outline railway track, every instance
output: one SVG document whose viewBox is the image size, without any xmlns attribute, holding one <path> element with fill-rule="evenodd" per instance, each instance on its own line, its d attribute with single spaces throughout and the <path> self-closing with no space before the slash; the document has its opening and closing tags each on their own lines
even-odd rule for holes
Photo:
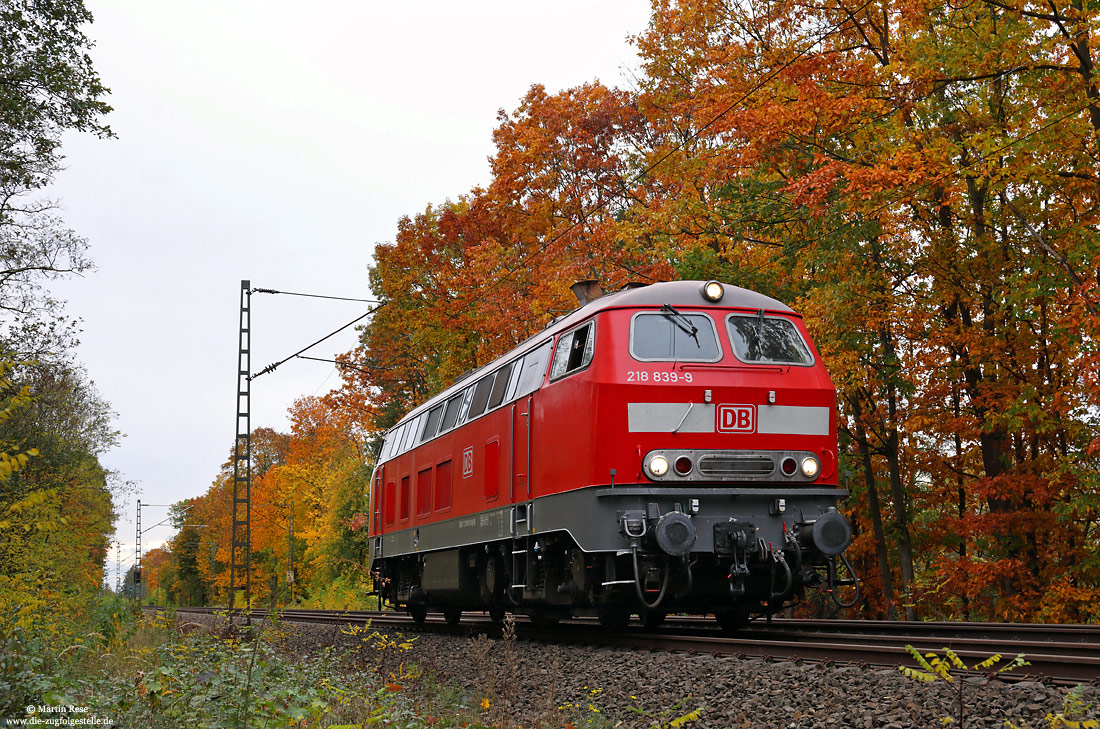
<svg viewBox="0 0 1100 729">
<path fill-rule="evenodd" d="M 647 650 L 677 651 L 847 665 L 892 667 L 915 664 L 904 646 L 912 645 L 923 653 L 950 648 L 970 666 L 1000 652 L 1007 662 L 1021 652 L 1030 664 L 1000 676 L 1006 680 L 1042 680 L 1064 684 L 1100 682 L 1100 626 L 985 623 L 911 623 L 884 621 L 778 619 L 755 622 L 735 635 L 723 635 L 709 618 L 670 617 L 659 629 L 648 630 L 634 623 L 625 631 L 609 633 L 590 617 L 565 621 L 552 628 L 538 628 L 522 618 L 517 622 L 517 635 L 522 639 Z M 458 626 L 447 625 L 440 615 L 432 615 L 420 626 L 404 613 L 377 611 L 284 610 L 279 612 L 283 621 L 337 624 L 365 624 L 409 632 L 428 631 L 466 635 L 499 630 L 486 615 L 466 612 Z M 177 612 L 225 612 L 214 608 L 178 608 Z M 254 609 L 248 614 L 254 619 L 262 619 L 268 611 Z"/>
</svg>

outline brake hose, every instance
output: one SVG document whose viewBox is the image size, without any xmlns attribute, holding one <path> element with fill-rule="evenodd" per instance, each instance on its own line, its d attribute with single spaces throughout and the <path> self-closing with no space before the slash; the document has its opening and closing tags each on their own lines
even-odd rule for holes
<svg viewBox="0 0 1100 729">
<path fill-rule="evenodd" d="M 772 580 L 770 600 L 774 599 L 783 595 L 790 590 L 793 584 L 793 576 L 789 565 L 787 564 L 782 552 L 776 552 L 777 558 L 773 562 L 782 565 L 785 573 L 785 583 L 782 590 L 775 590 L 775 575 L 774 564 L 772 571 Z"/>
<path fill-rule="evenodd" d="M 851 576 L 853 584 L 855 588 L 855 594 L 850 602 L 843 602 L 838 598 L 836 578 L 836 558 L 830 559 L 827 566 L 828 584 L 828 590 L 832 599 L 837 606 L 843 608 L 849 608 L 855 605 L 859 601 L 861 594 L 860 584 L 855 572 L 850 563 L 844 555 L 842 554 L 836 556 L 843 562 Z"/>
</svg>

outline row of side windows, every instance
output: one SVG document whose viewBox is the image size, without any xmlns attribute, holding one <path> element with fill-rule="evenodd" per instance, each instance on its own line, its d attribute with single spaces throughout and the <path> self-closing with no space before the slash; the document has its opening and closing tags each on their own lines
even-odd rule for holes
<svg viewBox="0 0 1100 729">
<path fill-rule="evenodd" d="M 539 387 L 545 374 L 552 341 L 548 340 L 534 350 L 497 368 L 489 374 L 413 419 L 397 427 L 387 435 L 379 458 L 380 462 L 390 460 L 414 447 L 514 400 L 529 394 Z"/>
<path fill-rule="evenodd" d="M 379 460 L 388 460 L 417 444 L 449 430 L 537 389 L 545 373 L 552 341 L 547 341 L 525 356 L 507 363 L 460 392 L 387 435 Z M 593 359 L 595 327 L 594 322 L 588 322 L 560 336 L 550 375 L 552 381 L 587 368 Z M 451 460 L 418 471 L 416 475 L 416 503 L 418 516 L 423 516 L 435 511 L 449 509 L 452 501 Z M 397 517 L 406 521 L 410 516 L 412 505 L 412 475 L 401 476 L 399 492 L 395 480 L 386 483 L 382 500 L 385 505 L 383 514 L 376 511 L 376 519 L 382 517 L 386 525 L 392 525 Z M 494 440 L 485 445 L 484 497 L 488 501 L 496 498 L 499 490 L 499 442 Z"/>
</svg>

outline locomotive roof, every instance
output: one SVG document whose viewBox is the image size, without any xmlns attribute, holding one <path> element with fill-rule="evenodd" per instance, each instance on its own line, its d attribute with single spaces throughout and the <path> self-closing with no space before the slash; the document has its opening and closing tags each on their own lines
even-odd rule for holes
<svg viewBox="0 0 1100 729">
<path fill-rule="evenodd" d="M 723 283 L 724 295 L 720 301 L 713 303 L 703 297 L 701 291 L 704 281 L 670 281 L 628 288 L 602 296 L 578 308 L 544 328 L 499 357 L 480 367 L 467 373 L 448 387 L 409 412 L 390 429 L 405 422 L 464 388 L 480 376 L 524 353 L 535 346 L 601 311 L 610 309 L 659 307 L 665 304 L 688 309 L 711 308 L 730 308 L 798 315 L 793 309 L 775 299 L 751 290 Z"/>
</svg>

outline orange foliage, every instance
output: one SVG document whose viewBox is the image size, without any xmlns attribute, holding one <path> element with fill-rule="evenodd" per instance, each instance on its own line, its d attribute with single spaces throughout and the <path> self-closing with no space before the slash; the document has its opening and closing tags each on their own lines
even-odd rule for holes
<svg viewBox="0 0 1100 729">
<path fill-rule="evenodd" d="M 252 601 L 262 605 L 271 599 L 274 585 L 278 602 L 288 602 L 287 576 L 292 567 L 295 573 L 295 598 L 307 597 L 350 568 L 365 569 L 363 548 L 348 519 L 366 508 L 365 484 L 367 480 L 364 437 L 355 412 L 345 406 L 355 398 L 301 398 L 291 409 L 292 426 L 290 434 L 281 434 L 269 429 L 256 429 L 252 434 L 253 476 L 251 496 Z M 173 542 L 175 552 L 181 552 L 180 545 L 191 537 L 195 577 L 204 587 L 207 602 L 225 604 L 228 593 L 231 530 L 232 464 L 228 460 L 206 494 L 189 502 L 188 522 L 209 525 L 200 536 L 183 529 Z M 185 566 L 177 557 L 175 568 L 183 573 Z M 176 589 L 183 591 L 182 576 Z"/>
</svg>

